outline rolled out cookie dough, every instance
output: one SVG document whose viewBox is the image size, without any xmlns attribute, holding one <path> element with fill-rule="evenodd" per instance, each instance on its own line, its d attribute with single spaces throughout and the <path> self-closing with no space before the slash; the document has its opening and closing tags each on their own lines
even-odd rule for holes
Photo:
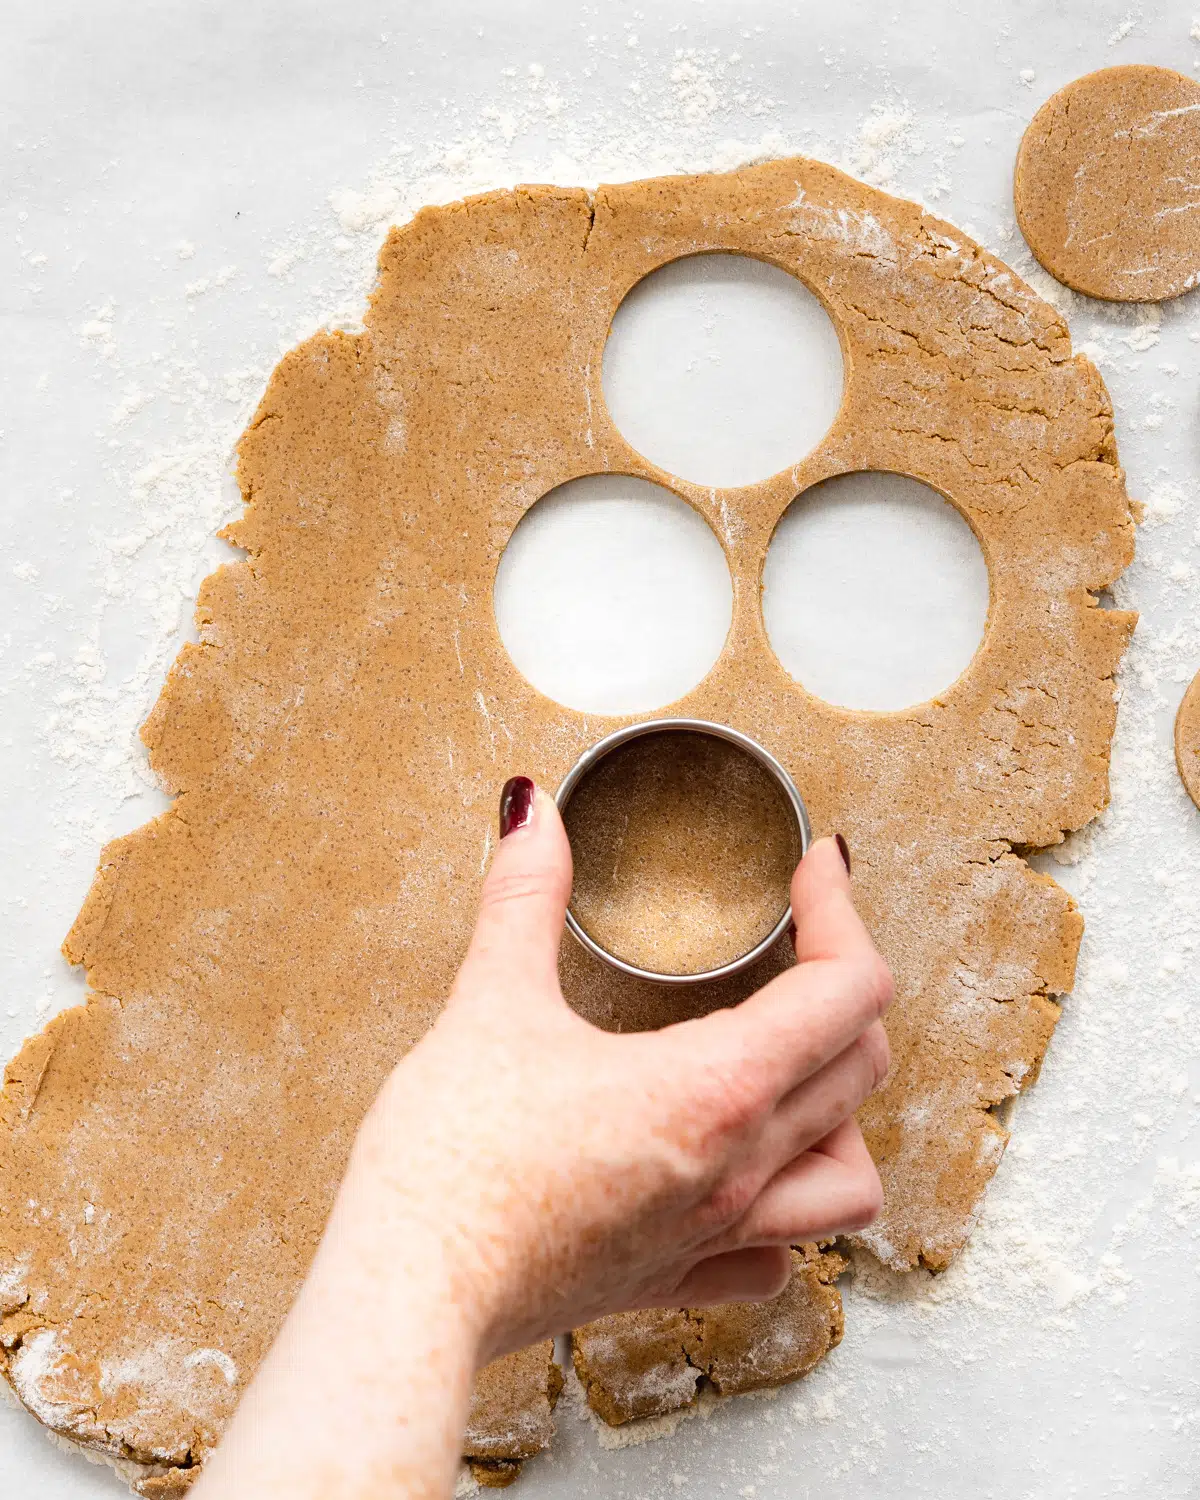
<svg viewBox="0 0 1200 1500">
<path fill-rule="evenodd" d="M 1191 682 L 1182 700 L 1176 716 L 1174 734 L 1176 761 L 1180 777 L 1189 796 L 1195 805 L 1200 809 L 1200 673 Z"/>
<path fill-rule="evenodd" d="M 719 661 L 672 713 L 732 723 L 769 749 L 796 778 L 818 832 L 844 831 L 854 852 L 856 901 L 896 975 L 891 1078 L 860 1116 L 886 1188 L 883 1217 L 861 1240 L 892 1267 L 944 1267 L 964 1242 L 1007 1138 L 990 1110 L 1034 1078 L 1072 975 L 1082 921 L 1067 895 L 1011 851 L 1055 842 L 1105 806 L 1115 670 L 1134 620 L 1095 602 L 1131 558 L 1133 530 L 1103 385 L 1054 310 L 958 230 L 822 164 L 793 158 L 721 175 L 667 178 L 598 189 L 519 188 L 425 211 L 387 238 L 363 332 L 318 334 L 282 359 L 239 449 L 245 513 L 226 533 L 248 555 L 208 578 L 198 597 L 199 643 L 185 645 L 143 733 L 153 766 L 176 796 L 167 813 L 107 847 L 65 950 L 88 970 L 88 1002 L 57 1017 L 13 1060 L 0 1101 L 0 1366 L 25 1405 L 56 1432 L 147 1466 L 146 1482 L 182 1484 L 204 1461 L 292 1300 L 318 1240 L 357 1125 L 384 1076 L 436 1017 L 466 945 L 504 779 L 522 771 L 549 788 L 616 721 L 571 711 L 540 696 L 510 664 L 491 607 L 496 566 L 514 526 L 543 493 L 582 473 L 625 472 L 670 487 L 707 519 L 725 548 L 734 585 L 733 623 Z M 599 376 L 612 313 L 642 276 L 679 256 L 723 249 L 758 256 L 795 274 L 822 300 L 841 337 L 847 376 L 839 418 L 815 450 L 766 482 L 722 493 L 671 478 L 631 450 L 608 418 Z M 993 590 L 986 639 L 969 668 L 944 696 L 895 714 L 856 713 L 813 698 L 773 656 L 761 621 L 760 576 L 771 532 L 798 492 L 837 473 L 870 468 L 910 473 L 951 498 L 980 536 Z M 560 965 L 567 999 L 599 1026 L 645 1028 L 736 1001 L 789 961 L 783 944 L 755 970 L 721 984 L 671 989 L 612 973 L 567 940 Z M 780 1338 L 800 1313 L 784 1305 Z"/>
<path fill-rule="evenodd" d="M 1036 114 L 1021 140 L 1015 168 L 1014 199 L 1019 225 L 1034 255 L 1053 276 L 1073 289 L 1101 299 L 1134 302 L 1158 301 L 1175 297 L 1195 286 L 1200 275 L 1200 82 L 1169 69 L 1142 65 L 1107 68 L 1079 78 L 1052 96 Z"/>
</svg>

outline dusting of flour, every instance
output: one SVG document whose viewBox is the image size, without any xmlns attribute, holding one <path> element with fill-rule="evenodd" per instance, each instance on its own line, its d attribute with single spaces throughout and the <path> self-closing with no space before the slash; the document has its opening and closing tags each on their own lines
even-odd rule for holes
<svg viewBox="0 0 1200 1500">
<path fill-rule="evenodd" d="M 1012 1110 L 1013 1139 L 966 1253 L 945 1275 L 896 1277 L 859 1253 L 848 1289 L 846 1342 L 808 1378 L 773 1403 L 703 1401 L 688 1413 L 754 1434 L 750 1458 L 729 1459 L 728 1493 L 765 1494 L 799 1430 L 826 1487 L 867 1486 L 889 1458 L 919 1468 L 946 1447 L 945 1434 L 904 1429 L 905 1402 L 949 1369 L 961 1376 L 964 1422 L 997 1422 L 983 1396 L 991 1370 L 1040 1384 L 1047 1402 L 1065 1402 L 1079 1442 L 1104 1438 L 1097 1413 L 1135 1444 L 1174 1431 L 1200 1438 L 1200 1393 L 1192 1376 L 1162 1387 L 1154 1343 L 1139 1334 L 1154 1288 L 1190 1308 L 1200 1294 L 1200 1009 L 1195 1002 L 1200 919 L 1200 822 L 1177 781 L 1169 743 L 1173 710 L 1200 662 L 1200 517 L 1194 412 L 1200 365 L 1200 308 L 1188 297 L 1161 309 L 1103 306 L 1057 285 L 1032 261 L 1000 199 L 964 228 L 1006 260 L 1069 319 L 1076 347 L 1097 363 L 1113 397 L 1123 460 L 1145 512 L 1137 562 L 1113 592 L 1143 617 L 1122 672 L 1110 811 L 1039 863 L 1077 895 L 1088 922 L 1078 978 L 1038 1086 Z M 353 182 L 329 183 L 311 218 L 240 266 L 212 258 L 200 237 L 162 247 L 175 287 L 171 313 L 104 300 L 78 308 L 71 334 L 105 396 L 105 421 L 93 437 L 108 486 L 124 503 L 86 535 L 89 586 L 79 603 L 62 595 L 46 560 L 11 555 L 0 566 L 17 609 L 71 622 L 69 647 L 41 645 L 20 656 L 0 640 L 0 692 L 32 701 L 60 854 L 79 858 L 161 805 L 135 737 L 188 625 L 199 578 L 231 553 L 211 537 L 241 506 L 229 473 L 232 449 L 280 352 L 320 326 L 358 328 L 382 235 L 425 205 L 524 180 L 590 184 L 667 172 L 721 169 L 795 151 L 827 158 L 875 185 L 918 198 L 954 218 L 973 171 L 968 127 L 891 86 L 837 139 L 787 123 L 752 33 L 739 46 L 650 54 L 634 21 L 612 28 L 629 61 L 629 100 L 599 111 L 535 60 L 503 71 L 489 97 L 447 113 L 444 138 L 434 146 L 397 138 Z M 668 1436 L 640 1494 L 671 1495 L 707 1476 L 710 1457 L 682 1416 L 599 1436 L 617 1446 Z M 267 331 L 246 339 L 235 365 L 212 367 L 203 329 L 232 322 L 261 300 Z M 35 995 L 5 998 L 9 1018 L 28 1030 L 76 994 L 52 965 Z M 20 1390 L 55 1353 L 52 1333 L 27 1338 L 13 1372 Z M 1130 10 L 1100 41 L 1130 57 L 1141 15 Z M 232 1379 L 219 1350 L 189 1355 L 195 1378 Z M 597 1468 L 579 1476 L 579 1494 L 612 1494 Z M 1033 1471 L 1052 1474 L 1038 1434 L 1026 1434 Z M 23 248 L 29 276 L 44 274 L 46 252 L 33 242 Z M 1039 77 L 1013 65 L 1014 108 Z M 1158 1493 L 1183 1496 L 1185 1477 L 1162 1470 Z M 1097 1365 L 1090 1352 L 1101 1344 L 1125 1349 L 1123 1361 Z M 133 646 L 116 626 L 129 613 L 141 622 Z M 152 438 L 163 412 L 172 413 L 170 444 Z M 833 52 L 821 59 L 832 83 L 847 64 Z M 20 922 L 25 895 L 6 895 L 8 915 Z M 0 1279 L 0 1298 L 19 1284 L 15 1268 Z M 578 1389 L 568 1383 L 565 1411 L 581 1409 Z M 865 224 L 829 230 L 870 234 Z"/>
</svg>

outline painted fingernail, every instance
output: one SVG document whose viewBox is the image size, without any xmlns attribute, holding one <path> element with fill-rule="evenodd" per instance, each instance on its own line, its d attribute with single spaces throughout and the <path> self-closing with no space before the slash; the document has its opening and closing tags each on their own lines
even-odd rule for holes
<svg viewBox="0 0 1200 1500">
<path fill-rule="evenodd" d="M 851 858 L 847 842 L 841 833 L 834 834 L 834 838 L 848 875 L 852 870 Z"/>
<path fill-rule="evenodd" d="M 531 819 L 534 803 L 534 782 L 526 776 L 514 776 L 506 782 L 501 792 L 499 818 L 500 838 L 504 838 L 510 833 L 527 825 Z"/>
</svg>

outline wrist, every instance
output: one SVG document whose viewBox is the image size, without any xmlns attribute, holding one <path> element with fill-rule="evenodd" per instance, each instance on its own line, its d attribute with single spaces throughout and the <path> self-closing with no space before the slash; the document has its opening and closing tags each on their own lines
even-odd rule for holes
<svg viewBox="0 0 1200 1500">
<path fill-rule="evenodd" d="M 483 1293 L 485 1280 L 474 1260 L 430 1200 L 414 1202 L 398 1181 L 383 1186 L 369 1179 L 359 1180 L 352 1169 L 345 1181 L 301 1297 L 319 1293 L 323 1299 L 336 1299 L 341 1323 L 360 1332 L 365 1342 L 376 1342 L 381 1329 L 403 1329 L 408 1337 L 427 1342 L 432 1333 L 473 1372 L 485 1354 L 491 1313 Z"/>
<path fill-rule="evenodd" d="M 257 1374 L 199 1488 L 206 1498 L 238 1500 L 250 1494 L 269 1500 L 356 1500 L 366 1494 L 407 1500 L 443 1500 L 453 1492 L 479 1353 L 478 1321 L 428 1236 L 413 1229 L 390 1259 L 375 1238 L 363 1235 L 340 1201 L 314 1263 L 274 1345 Z"/>
<path fill-rule="evenodd" d="M 402 1317 L 410 1314 L 413 1295 L 425 1290 L 480 1366 L 497 1355 L 514 1299 L 520 1301 L 523 1226 L 501 1174 L 489 1173 L 484 1163 L 404 1108 L 387 1107 L 383 1099 L 363 1124 L 318 1256 L 318 1262 L 356 1268 L 358 1280 L 376 1286 L 379 1307 Z"/>
<path fill-rule="evenodd" d="M 260 1494 L 264 1500 L 354 1500 L 363 1495 L 396 1496 L 398 1500 L 442 1500 L 453 1491 L 480 1348 L 477 1317 L 470 1301 L 460 1294 L 459 1278 L 440 1254 L 435 1239 L 418 1225 L 402 1226 L 392 1252 L 349 1213 L 341 1198 L 304 1284 L 217 1457 L 215 1495 Z"/>
</svg>

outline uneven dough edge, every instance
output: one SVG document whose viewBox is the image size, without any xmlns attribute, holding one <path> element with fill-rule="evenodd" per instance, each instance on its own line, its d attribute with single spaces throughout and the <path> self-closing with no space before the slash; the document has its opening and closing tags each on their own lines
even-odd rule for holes
<svg viewBox="0 0 1200 1500">
<path fill-rule="evenodd" d="M 700 1309 L 656 1309 L 611 1315 L 576 1329 L 571 1337 L 573 1363 L 590 1407 L 606 1424 L 615 1425 L 678 1411 L 695 1403 L 705 1382 L 720 1395 L 740 1394 L 792 1382 L 807 1374 L 842 1338 L 844 1327 L 841 1298 L 835 1281 L 847 1264 L 835 1250 L 808 1245 L 791 1250 L 792 1278 L 782 1294 L 763 1304 L 730 1304 Z"/>
<path fill-rule="evenodd" d="M 463 1443 L 463 1457 L 476 1481 L 486 1487 L 505 1487 L 518 1477 L 525 1461 L 548 1449 L 554 1433 L 553 1411 L 562 1389 L 563 1375 L 554 1358 L 553 1341 L 545 1341 L 486 1365 L 477 1377 Z M 42 1426 L 49 1441 L 94 1463 L 106 1465 L 128 1484 L 132 1492 L 149 1500 L 169 1500 L 186 1494 L 201 1471 L 201 1466 L 182 1468 L 149 1463 L 101 1449 L 93 1443 L 64 1435 L 27 1408 L 9 1379 L 7 1354 L 0 1346 L 0 1395 L 30 1414 Z"/>
</svg>

